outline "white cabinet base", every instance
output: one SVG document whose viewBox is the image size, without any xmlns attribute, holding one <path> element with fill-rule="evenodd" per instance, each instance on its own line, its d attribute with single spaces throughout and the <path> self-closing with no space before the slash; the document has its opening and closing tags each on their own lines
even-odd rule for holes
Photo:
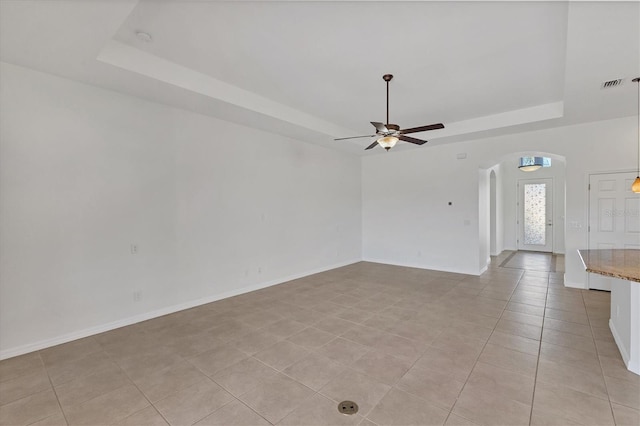
<svg viewBox="0 0 640 426">
<path fill-rule="evenodd" d="M 611 317 L 609 321 L 609 327 L 625 364 L 628 370 L 636 374 L 640 375 L 640 283 L 617 279 L 613 280 L 611 292 Z"/>
</svg>

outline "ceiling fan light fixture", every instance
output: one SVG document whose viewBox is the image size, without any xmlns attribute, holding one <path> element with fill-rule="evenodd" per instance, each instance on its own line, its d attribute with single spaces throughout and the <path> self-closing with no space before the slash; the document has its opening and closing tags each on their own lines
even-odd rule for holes
<svg viewBox="0 0 640 426">
<path fill-rule="evenodd" d="M 397 137 L 393 136 L 387 136 L 380 138 L 377 140 L 378 144 L 388 151 L 390 149 L 395 146 L 399 139 Z"/>
</svg>

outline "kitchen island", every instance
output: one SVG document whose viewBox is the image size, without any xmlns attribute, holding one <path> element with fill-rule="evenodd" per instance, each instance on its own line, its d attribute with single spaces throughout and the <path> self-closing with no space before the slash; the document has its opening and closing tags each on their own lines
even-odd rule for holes
<svg viewBox="0 0 640 426">
<path fill-rule="evenodd" d="M 611 308 L 609 326 L 625 364 L 630 371 L 640 375 L 640 250 L 634 249 L 606 249 L 604 250 L 578 250 L 580 256 L 587 272 L 612 277 L 611 292 Z"/>
</svg>

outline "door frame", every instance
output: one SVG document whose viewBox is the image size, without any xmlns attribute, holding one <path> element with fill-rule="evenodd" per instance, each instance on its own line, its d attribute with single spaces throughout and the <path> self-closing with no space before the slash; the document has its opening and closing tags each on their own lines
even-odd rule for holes
<svg viewBox="0 0 640 426">
<path fill-rule="evenodd" d="M 532 178 L 522 179 L 517 179 L 516 184 L 517 197 L 516 216 L 516 246 L 518 250 L 535 251 L 545 253 L 554 253 L 554 249 L 555 225 L 554 220 L 555 216 L 554 189 L 555 183 L 553 177 Z M 522 183 L 524 188 L 525 183 L 545 182 L 543 181 L 548 181 L 550 185 L 546 194 L 547 200 L 551 202 L 551 207 L 547 213 L 547 216 L 545 222 L 551 221 L 549 237 L 549 242 L 544 249 L 526 248 L 522 247 L 524 224 L 519 222 L 524 220 L 524 214 L 520 215 L 524 212 L 524 203 L 523 194 L 524 189 L 519 188 Z"/>
<path fill-rule="evenodd" d="M 585 184 L 586 192 L 586 237 L 587 249 L 591 249 L 593 235 L 591 231 L 592 216 L 591 212 L 592 208 L 592 198 L 591 183 L 592 177 L 600 175 L 619 175 L 626 174 L 635 175 L 637 170 L 631 170 L 627 169 L 625 170 L 590 171 L 586 173 L 585 177 L 586 185 Z M 598 290 L 611 291 L 611 278 L 597 274 L 587 273 L 586 278 L 587 289 L 593 289 Z"/>
</svg>

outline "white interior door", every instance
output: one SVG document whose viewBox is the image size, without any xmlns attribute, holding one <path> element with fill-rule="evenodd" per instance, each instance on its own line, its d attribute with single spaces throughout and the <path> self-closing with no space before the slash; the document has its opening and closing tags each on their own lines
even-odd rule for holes
<svg viewBox="0 0 640 426">
<path fill-rule="evenodd" d="M 640 249 L 640 194 L 636 194 L 631 191 L 631 186 L 635 176 L 634 172 L 624 173 L 596 174 L 590 175 L 589 184 L 589 249 L 633 248 Z M 587 274 L 590 289 L 611 290 L 611 279 L 597 274 Z"/>
<path fill-rule="evenodd" d="M 518 249 L 523 250 L 547 252 L 553 252 L 553 208 L 552 199 L 553 179 L 549 178 L 523 180 L 518 180 L 518 217 L 517 221 L 518 227 Z"/>
</svg>

